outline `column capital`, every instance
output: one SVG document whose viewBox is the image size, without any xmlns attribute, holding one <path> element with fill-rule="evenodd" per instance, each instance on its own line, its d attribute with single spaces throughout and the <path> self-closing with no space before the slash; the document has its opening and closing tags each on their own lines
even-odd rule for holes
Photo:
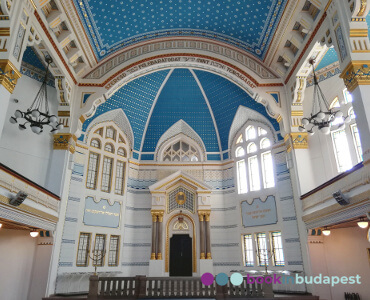
<svg viewBox="0 0 370 300">
<path fill-rule="evenodd" d="M 284 140 L 286 144 L 287 148 L 287 152 L 289 152 L 293 149 L 308 149 L 308 133 L 306 132 L 293 132 L 289 134 L 287 134 L 285 135 Z"/>
<path fill-rule="evenodd" d="M 211 253 L 207 253 L 206 258 L 207 259 L 212 259 Z"/>
<path fill-rule="evenodd" d="M 370 60 L 366 60 L 368 61 L 351 61 L 343 71 L 339 77 L 343 78 L 345 84 L 349 92 L 353 92 L 358 85 L 370 85 Z"/>
<path fill-rule="evenodd" d="M 77 138 L 74 134 L 68 133 L 57 133 L 59 134 L 54 134 L 54 138 L 53 147 L 55 150 L 69 150 L 72 154 L 75 152 L 75 148 L 77 140 Z"/>
<path fill-rule="evenodd" d="M 17 81 L 21 76 L 21 74 L 17 69 L 11 62 L 10 60 L 4 59 L 0 59 L 0 84 L 4 86 L 10 93 L 13 93 L 15 87 L 17 83 Z"/>
<path fill-rule="evenodd" d="M 198 211 L 199 219 L 200 222 L 203 222 L 204 220 L 204 215 L 202 211 Z"/>
</svg>

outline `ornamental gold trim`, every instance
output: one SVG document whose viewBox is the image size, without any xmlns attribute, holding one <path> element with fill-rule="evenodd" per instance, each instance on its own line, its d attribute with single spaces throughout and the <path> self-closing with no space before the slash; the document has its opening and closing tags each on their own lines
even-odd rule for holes
<svg viewBox="0 0 370 300">
<path fill-rule="evenodd" d="M 193 253 L 192 254 L 192 258 L 193 268 L 192 272 L 195 273 L 197 272 L 197 266 L 196 245 L 196 238 L 195 223 L 191 216 L 190 216 L 186 214 L 181 214 L 182 215 L 190 220 L 193 226 L 192 249 Z M 171 217 L 167 222 L 166 227 L 166 234 L 165 255 L 165 272 L 169 272 L 169 235 L 170 231 L 169 230 L 169 226 L 172 220 L 180 215 L 180 214 L 176 214 Z"/>
<path fill-rule="evenodd" d="M 301 132 L 297 133 L 291 133 L 291 137 L 292 141 L 293 149 L 308 149 L 308 133 L 306 132 Z"/>
<path fill-rule="evenodd" d="M 350 37 L 367 37 L 368 35 L 368 30 L 366 29 L 350 29 Z"/>
<path fill-rule="evenodd" d="M 53 147 L 54 150 L 67 150 L 73 154 L 75 151 L 76 144 L 77 138 L 76 136 L 70 133 L 61 133 L 57 134 L 54 134 L 54 138 Z"/>
<path fill-rule="evenodd" d="M 343 78 L 345 84 L 349 92 L 353 92 L 359 85 L 370 85 L 370 60 L 368 61 L 351 61 L 343 71 L 339 77 Z"/>
<path fill-rule="evenodd" d="M 361 5 L 359 11 L 357 15 L 358 16 L 360 17 L 364 15 L 366 8 L 367 4 L 367 0 L 361 0 Z"/>
<path fill-rule="evenodd" d="M 6 28 L 0 28 L 0 36 L 10 36 L 10 28 L 8 27 L 4 27 Z"/>
<path fill-rule="evenodd" d="M 0 84 L 1 84 L 12 94 L 17 83 L 17 80 L 22 76 L 21 74 L 13 64 L 8 60 L 6 60 L 2 59 L 1 61 L 0 59 Z"/>
</svg>

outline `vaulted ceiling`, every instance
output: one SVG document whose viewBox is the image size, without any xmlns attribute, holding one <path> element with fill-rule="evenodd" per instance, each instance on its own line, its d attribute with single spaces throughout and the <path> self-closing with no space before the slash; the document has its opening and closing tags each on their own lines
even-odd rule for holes
<svg viewBox="0 0 370 300">
<path fill-rule="evenodd" d="M 279 132 L 279 126 L 276 120 L 268 115 L 264 106 L 253 99 L 242 89 L 228 80 L 212 73 L 198 70 L 181 68 L 155 72 L 141 77 L 130 82 L 121 88 L 103 104 L 98 107 L 94 117 L 86 120 L 83 126 L 84 132 L 93 120 L 103 114 L 114 109 L 122 109 L 129 120 L 134 136 L 134 150 L 139 151 L 153 153 L 161 136 L 172 126 L 180 120 L 185 121 L 200 137 L 204 143 L 207 152 L 219 153 L 228 149 L 229 132 L 239 106 L 243 106 L 252 109 L 266 118 L 266 123 L 270 123 L 275 130 Z M 217 156 L 212 156 L 216 160 L 221 159 L 221 153 Z"/>
<path fill-rule="evenodd" d="M 167 0 L 117 0 L 113 1 L 91 0 L 74 0 L 74 4 L 87 34 L 96 57 L 99 61 L 120 49 L 140 42 L 156 38 L 174 36 L 188 36 L 209 38 L 236 46 L 252 54 L 263 61 L 268 51 L 270 44 L 285 8 L 288 0 Z"/>
</svg>

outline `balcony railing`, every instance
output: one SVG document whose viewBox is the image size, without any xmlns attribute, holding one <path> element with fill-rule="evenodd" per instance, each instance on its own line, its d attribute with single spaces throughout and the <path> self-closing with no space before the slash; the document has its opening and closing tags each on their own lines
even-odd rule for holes
<svg viewBox="0 0 370 300">
<path fill-rule="evenodd" d="M 217 299 L 236 298 L 248 299 L 249 298 L 256 298 L 273 299 L 272 284 L 251 284 L 247 282 L 247 278 L 245 278 L 240 286 L 234 286 L 229 282 L 224 286 L 218 286 L 215 282 L 209 286 L 203 285 L 200 278 L 192 277 L 148 277 L 144 276 L 128 277 L 99 277 L 94 275 L 90 277 L 90 284 L 88 300 L 107 299 L 152 299 L 175 298 L 213 298 Z"/>
</svg>

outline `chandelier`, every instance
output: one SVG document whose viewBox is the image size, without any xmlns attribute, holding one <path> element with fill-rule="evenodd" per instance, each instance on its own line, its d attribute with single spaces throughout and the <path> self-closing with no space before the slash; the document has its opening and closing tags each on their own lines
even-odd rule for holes
<svg viewBox="0 0 370 300">
<path fill-rule="evenodd" d="M 328 134 L 332 131 L 337 130 L 341 130 L 345 128 L 345 123 L 349 123 L 351 119 L 349 115 L 345 117 L 341 110 L 336 110 L 330 107 L 320 87 L 315 73 L 314 64 L 315 63 L 314 59 L 310 59 L 309 63 L 312 65 L 313 73 L 314 90 L 313 95 L 313 100 L 312 111 L 310 117 L 306 117 L 302 119 L 302 125 L 298 127 L 299 131 L 303 132 L 307 132 L 309 135 L 313 135 L 317 130 L 324 134 Z"/>
<path fill-rule="evenodd" d="M 63 129 L 63 124 L 58 122 L 58 118 L 54 115 L 50 115 L 49 111 L 47 95 L 47 79 L 49 70 L 49 66 L 52 62 L 52 58 L 48 56 L 45 59 L 47 66 L 46 73 L 41 86 L 34 100 L 29 108 L 24 113 L 20 110 L 16 110 L 14 114 L 10 119 L 11 124 L 19 123 L 17 119 L 23 119 L 26 121 L 22 124 L 19 124 L 19 129 L 23 130 L 27 129 L 26 124 L 30 124 L 31 129 L 34 133 L 39 134 L 43 132 L 43 128 L 46 124 L 52 128 L 50 132 L 55 132 L 59 130 Z"/>
</svg>

